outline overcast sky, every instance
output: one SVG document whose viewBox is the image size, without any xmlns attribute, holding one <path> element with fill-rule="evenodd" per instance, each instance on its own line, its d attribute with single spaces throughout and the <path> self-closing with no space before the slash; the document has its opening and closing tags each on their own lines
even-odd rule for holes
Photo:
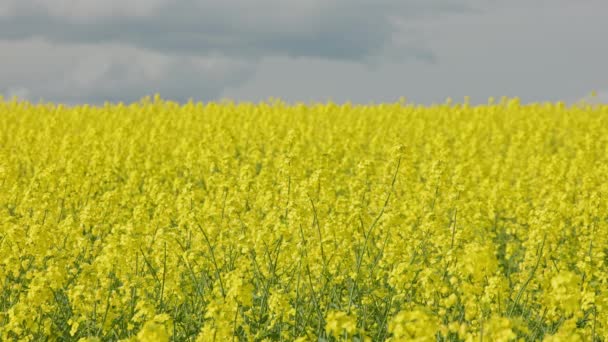
<svg viewBox="0 0 608 342">
<path fill-rule="evenodd" d="M 207 101 L 228 98 L 238 101 L 261 101 L 273 97 L 292 102 L 328 101 L 362 103 L 396 101 L 401 97 L 417 103 L 443 102 L 449 96 L 459 101 L 468 94 L 474 102 L 485 102 L 489 96 L 518 96 L 524 101 L 577 100 L 596 90 L 604 101 L 608 102 L 608 0 L 238 0 L 0 0 L 0 94 L 28 99 L 70 103 L 132 102 L 158 91 L 163 98 L 184 102 L 189 99 Z"/>
</svg>

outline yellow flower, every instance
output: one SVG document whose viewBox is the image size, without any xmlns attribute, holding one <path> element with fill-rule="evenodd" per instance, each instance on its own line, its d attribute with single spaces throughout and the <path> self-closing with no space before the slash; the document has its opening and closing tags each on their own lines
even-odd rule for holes
<svg viewBox="0 0 608 342">
<path fill-rule="evenodd" d="M 606 267 L 608 192 L 608 105 L 567 106 L 565 102 L 529 104 L 505 97 L 480 106 L 452 101 L 427 107 L 406 103 L 370 105 L 338 104 L 234 103 L 176 103 L 154 95 L 135 103 L 71 106 L 0 100 L 0 319 L 0 340 L 122 339 L 126 341 L 188 340 L 207 341 L 254 340 L 317 341 L 319 337 L 371 340 L 381 335 L 393 341 L 484 340 L 508 341 L 533 337 L 536 330 L 559 329 L 546 340 L 587 341 L 608 336 L 608 273 Z"/>
<path fill-rule="evenodd" d="M 401 311 L 390 320 L 388 326 L 389 333 L 392 333 L 392 341 L 408 341 L 413 340 L 422 342 L 425 341 L 436 341 L 436 334 L 440 331 L 441 326 L 437 318 L 420 309 L 417 309 L 412 311 Z"/>
<path fill-rule="evenodd" d="M 511 321 L 505 317 L 494 316 L 485 322 L 483 331 L 484 339 L 485 340 L 500 342 L 506 342 L 515 340 L 517 336 L 513 330 Z"/>
<path fill-rule="evenodd" d="M 172 333 L 172 321 L 169 315 L 165 314 L 156 315 L 152 320 L 147 321 L 137 335 L 138 341 L 145 342 L 149 341 L 162 342 L 167 342 L 170 340 Z"/>
<path fill-rule="evenodd" d="M 588 340 L 584 338 L 584 336 L 580 334 L 577 330 L 576 323 L 576 319 L 570 319 L 561 324 L 561 325 L 557 332 L 553 335 L 547 336 L 542 340 L 545 342 L 580 342 Z"/>
<path fill-rule="evenodd" d="M 269 307 L 272 313 L 277 316 L 282 317 L 285 315 L 291 315 L 295 313 L 295 310 L 291 306 L 289 301 L 290 297 L 282 290 L 279 290 L 271 292 L 268 302 Z M 283 317 L 286 319 L 289 317 Z"/>
<path fill-rule="evenodd" d="M 356 333 L 357 329 L 357 321 L 356 317 L 351 314 L 350 315 L 345 312 L 341 311 L 332 310 L 327 313 L 326 322 L 326 330 L 328 333 L 336 338 L 338 338 L 345 333 L 350 336 Z"/>
</svg>

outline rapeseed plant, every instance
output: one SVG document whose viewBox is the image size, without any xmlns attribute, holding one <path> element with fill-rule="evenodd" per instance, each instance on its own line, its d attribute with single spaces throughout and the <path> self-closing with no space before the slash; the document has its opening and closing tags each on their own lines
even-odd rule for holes
<svg viewBox="0 0 608 342">
<path fill-rule="evenodd" d="M 608 172 L 608 105 L 521 104 L 518 99 L 491 99 L 487 105 L 449 102 L 426 107 L 403 103 L 362 106 L 350 104 L 220 103 L 175 103 L 156 96 L 130 104 L 67 106 L 0 100 L 0 340 L 147 341 L 385 341 L 608 341 Z"/>
</svg>

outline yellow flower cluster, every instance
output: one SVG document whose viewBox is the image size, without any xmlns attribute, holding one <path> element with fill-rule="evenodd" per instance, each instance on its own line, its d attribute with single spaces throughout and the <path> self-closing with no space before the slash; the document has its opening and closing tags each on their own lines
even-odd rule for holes
<svg viewBox="0 0 608 342">
<path fill-rule="evenodd" d="M 479 106 L 451 103 L 422 107 L 404 102 L 366 106 L 349 104 L 221 103 L 175 103 L 156 96 L 131 104 L 69 106 L 0 100 L 0 341 L 78 340 L 83 341 L 477 341 L 608 341 L 608 105 L 545 103 L 523 105 L 516 99 L 503 99 Z"/>
</svg>

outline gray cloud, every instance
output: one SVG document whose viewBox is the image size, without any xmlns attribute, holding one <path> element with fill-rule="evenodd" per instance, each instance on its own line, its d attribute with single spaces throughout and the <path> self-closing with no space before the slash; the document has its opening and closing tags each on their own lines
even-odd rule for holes
<svg viewBox="0 0 608 342">
<path fill-rule="evenodd" d="M 112 9 L 117 6 L 116 1 L 109 1 L 104 8 L 99 1 L 84 1 L 92 8 L 88 11 L 86 5 L 70 9 L 74 4 L 69 1 L 20 1 L 13 0 L 14 5 L 0 20 L 0 39 L 18 40 L 41 37 L 58 44 L 77 43 L 121 43 L 168 54 L 198 56 L 210 53 L 220 53 L 230 57 L 257 59 L 267 56 L 314 57 L 340 60 L 363 61 L 382 52 L 390 54 L 392 38 L 398 28 L 396 24 L 399 20 L 411 20 L 433 14 L 470 11 L 471 7 L 460 1 L 420 1 L 377 0 L 373 2 L 358 0 L 321 1 L 315 0 L 289 1 L 265 0 L 253 2 L 244 0 L 232 1 L 199 1 L 191 0 L 171 2 L 153 1 L 153 10 L 135 14 L 127 8 L 120 12 Z M 395 56 L 433 60 L 432 52 L 423 46 L 410 46 L 404 51 L 403 47 L 395 46 Z"/>
<path fill-rule="evenodd" d="M 265 58 L 277 56 L 295 59 L 317 58 L 334 61 L 353 62 L 373 69 L 386 61 L 418 60 L 434 64 L 437 58 L 424 42 L 424 37 L 414 29 L 416 20 L 447 13 L 463 13 L 473 10 L 464 0 L 377 0 L 373 2 L 361 0 L 301 0 L 297 1 L 269 0 L 252 1 L 246 0 L 184 0 L 180 1 L 158 0 L 3 0 L 0 4 L 0 48 L 6 53 L 0 66 L 0 92 L 55 101 L 74 102 L 133 101 L 157 91 L 165 97 L 181 101 L 191 98 L 206 100 L 219 98 L 226 88 L 239 86 L 254 75 L 258 64 Z"/>
<path fill-rule="evenodd" d="M 603 44 L 608 27 L 604 14 L 608 9 L 608 2 L 604 0 L 589 0 L 578 2 L 563 0 L 515 0 L 508 2 L 495 2 L 485 5 L 484 12 L 471 15 L 447 15 L 428 17 L 412 25 L 405 23 L 415 33 L 406 37 L 423 37 L 415 44 L 427 46 L 437 57 L 439 62 L 435 64 L 424 63 L 420 60 L 396 61 L 384 61 L 376 68 L 371 70 L 359 64 L 313 58 L 303 59 L 295 61 L 284 57 L 267 58 L 259 65 L 255 77 L 242 85 L 228 88 L 223 95 L 234 98 L 255 101 L 273 96 L 289 101 L 323 101 L 329 99 L 339 102 L 350 101 L 361 103 L 393 101 L 405 96 L 409 101 L 425 104 L 443 102 L 448 97 L 461 102 L 465 96 L 470 96 L 472 103 L 487 103 L 488 97 L 517 96 L 524 102 L 568 100 L 575 101 L 593 89 L 605 89 L 608 85 L 608 45 Z M 291 79 L 298 79 L 297 83 L 290 84 Z"/>
<path fill-rule="evenodd" d="M 579 103 L 581 102 L 591 104 L 608 104 L 608 88 L 606 89 L 602 89 L 595 91 L 591 92 L 591 93 L 577 99 L 577 101 L 569 101 L 572 103 Z"/>
<path fill-rule="evenodd" d="M 177 56 L 168 56 L 151 51 L 114 43 L 91 44 L 55 45 L 39 39 L 10 42 L 0 42 L 0 50 L 5 52 L 1 69 L 0 92 L 9 95 L 25 96 L 30 100 L 36 101 L 40 99 L 72 103 L 84 102 L 101 103 L 105 101 L 119 102 L 131 102 L 159 91 L 164 97 L 184 102 L 191 98 L 199 100 L 210 100 L 218 98 L 225 87 L 239 84 L 250 77 L 255 70 L 255 65 L 248 61 L 213 55 L 199 57 Z"/>
<path fill-rule="evenodd" d="M 495 1 L 491 0 L 199 0 L 0 0 L 0 93 L 28 98 L 70 102 L 132 101 L 158 91 L 166 98 L 182 101 L 189 99 L 211 100 L 223 97 L 253 100 L 266 99 L 270 96 L 291 100 L 332 98 L 341 101 L 390 101 L 403 96 L 420 103 L 439 102 L 449 96 L 457 99 L 469 94 L 475 102 L 484 102 L 488 96 L 520 96 L 524 102 L 577 98 L 593 89 L 606 89 L 608 49 L 603 42 L 608 23 L 603 15 L 608 9 L 608 1 L 530 0 Z"/>
</svg>

